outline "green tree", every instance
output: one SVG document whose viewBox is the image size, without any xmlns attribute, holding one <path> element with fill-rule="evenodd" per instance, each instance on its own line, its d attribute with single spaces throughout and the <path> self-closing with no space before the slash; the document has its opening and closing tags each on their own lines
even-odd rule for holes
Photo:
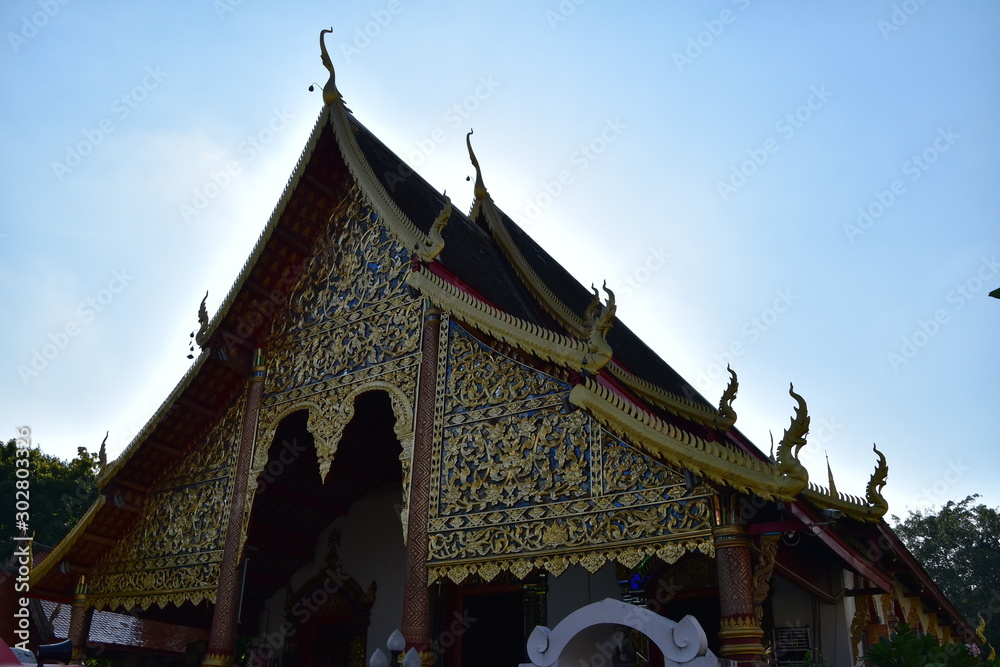
<svg viewBox="0 0 1000 667">
<path fill-rule="evenodd" d="M 28 535 L 35 535 L 35 543 L 52 547 L 58 544 L 93 502 L 97 495 L 95 479 L 99 466 L 97 456 L 79 446 L 76 458 L 66 461 L 35 448 L 29 450 L 28 504 L 29 508 Z M 16 473 L 17 441 L 12 439 L 0 447 L 0 497 L 3 501 L 0 507 L 0 562 L 6 563 L 13 552 L 14 546 L 13 536 L 20 533 L 15 523 L 16 500 L 24 500 L 24 495 L 16 496 Z"/>
<path fill-rule="evenodd" d="M 894 530 L 954 605 L 975 628 L 980 614 L 987 622 L 986 636 L 991 645 L 1000 649 L 1000 512 L 982 504 L 974 505 L 977 494 L 958 502 L 950 501 L 936 513 L 912 511 L 904 521 L 895 516 L 891 517 L 896 524 Z"/>
</svg>

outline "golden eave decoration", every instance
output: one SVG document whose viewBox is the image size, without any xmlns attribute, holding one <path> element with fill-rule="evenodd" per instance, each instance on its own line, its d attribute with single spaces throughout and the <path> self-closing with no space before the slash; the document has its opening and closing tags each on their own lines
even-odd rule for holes
<svg viewBox="0 0 1000 667">
<path fill-rule="evenodd" d="M 873 447 L 878 457 L 878 462 L 867 486 L 865 498 L 839 491 L 835 485 L 833 475 L 828 463 L 828 489 L 810 482 L 807 488 L 802 491 L 802 496 L 813 504 L 824 509 L 836 510 L 853 519 L 864 521 L 877 521 L 888 512 L 888 504 L 881 492 L 886 482 L 888 471 L 885 457 L 877 448 Z"/>
<path fill-rule="evenodd" d="M 753 493 L 772 500 L 792 500 L 806 484 L 802 480 L 782 474 L 772 462 L 754 458 L 743 452 L 690 434 L 633 405 L 596 382 L 586 379 L 583 383 L 575 386 L 569 396 L 569 402 L 586 410 L 605 426 L 654 457 L 681 463 L 693 472 L 746 493 Z"/>
<path fill-rule="evenodd" d="M 442 233 L 444 229 L 447 225 L 452 211 L 452 203 L 445 190 L 443 196 L 445 203 L 444 207 L 439 215 L 430 228 L 427 241 L 417 247 L 416 251 L 421 260 L 428 262 L 434 261 L 442 251 L 444 249 L 445 243 Z"/>
<path fill-rule="evenodd" d="M 502 219 L 500 210 L 493 201 L 484 183 L 481 166 L 471 146 L 471 129 L 467 136 L 467 146 L 471 162 L 476 169 L 475 198 L 469 217 L 474 220 L 482 212 L 495 240 L 521 280 L 543 308 L 573 335 L 582 338 L 589 338 L 591 333 L 588 320 L 578 316 L 555 295 L 531 267 L 514 241 Z M 611 360 L 605 367 L 622 383 L 641 397 L 656 406 L 710 427 L 725 429 L 733 424 L 713 409 L 667 391 L 620 367 Z"/>
<path fill-rule="evenodd" d="M 428 270 L 417 270 L 408 274 L 406 280 L 409 285 L 418 290 L 436 305 L 498 339 L 544 360 L 554 362 L 575 370 L 596 373 L 607 363 L 609 357 L 604 355 L 602 350 L 593 351 L 593 342 L 570 338 L 513 316 L 479 300 L 473 296 L 446 282 Z"/>
</svg>

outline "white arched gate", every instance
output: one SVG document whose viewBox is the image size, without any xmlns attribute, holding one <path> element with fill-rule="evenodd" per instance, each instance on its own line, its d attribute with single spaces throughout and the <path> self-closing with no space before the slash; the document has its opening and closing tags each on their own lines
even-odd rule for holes
<svg viewBox="0 0 1000 667">
<path fill-rule="evenodd" d="M 697 620 L 691 616 L 686 616 L 678 622 L 671 621 L 649 610 L 609 598 L 583 607 L 570 614 L 553 629 L 537 625 L 527 640 L 527 655 L 531 663 L 522 663 L 520 667 L 578 667 L 582 665 L 604 665 L 611 666 L 615 629 L 624 626 L 641 632 L 658 647 L 664 657 L 666 667 L 719 667 L 720 661 L 707 647 L 707 637 Z"/>
</svg>

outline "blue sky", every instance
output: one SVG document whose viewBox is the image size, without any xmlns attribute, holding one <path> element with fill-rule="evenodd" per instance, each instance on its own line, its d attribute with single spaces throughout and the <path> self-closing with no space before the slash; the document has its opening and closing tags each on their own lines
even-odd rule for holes
<svg viewBox="0 0 1000 667">
<path fill-rule="evenodd" d="M 890 512 L 933 506 L 977 492 L 997 507 L 997 349 L 1000 303 L 986 294 L 1000 285 L 998 205 L 1000 6 L 986 2 L 763 3 L 752 0 L 675 3 L 540 2 L 468 3 L 448 2 L 266 3 L 261 0 L 207 0 L 166 5 L 10 0 L 0 10 L 3 103 L 0 107 L 0 312 L 5 322 L 0 422 L 10 438 L 25 424 L 44 451 L 70 457 L 79 445 L 95 450 L 107 430 L 110 455 L 123 450 L 187 368 L 188 341 L 205 290 L 210 312 L 219 306 L 277 201 L 323 103 L 309 83 L 326 81 L 316 38 L 324 26 L 341 90 L 356 116 L 427 179 L 464 208 L 473 198 L 463 132 L 474 126 L 476 148 L 492 197 L 585 284 L 605 280 L 618 291 L 619 316 L 713 402 L 722 393 L 727 361 L 740 373 L 739 427 L 763 449 L 787 426 L 794 404 L 787 391 L 790 380 L 808 402 L 814 430 L 802 455 L 816 480 L 825 483 L 827 454 L 841 490 L 861 494 L 875 461 L 873 442 L 888 456 Z"/>
</svg>

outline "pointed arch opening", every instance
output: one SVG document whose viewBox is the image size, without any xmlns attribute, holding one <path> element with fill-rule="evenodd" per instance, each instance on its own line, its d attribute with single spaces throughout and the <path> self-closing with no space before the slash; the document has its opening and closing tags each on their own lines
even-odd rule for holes
<svg viewBox="0 0 1000 667">
<path fill-rule="evenodd" d="M 397 578 L 401 588 L 404 547 L 401 519 L 404 471 L 402 461 L 409 420 L 396 419 L 400 412 L 399 397 L 385 387 L 371 387 L 345 395 L 342 405 L 331 406 L 347 416 L 332 448 L 328 447 L 328 467 L 325 479 L 319 472 L 324 446 L 316 441 L 325 435 L 315 428 L 317 410 L 325 407 L 317 401 L 284 415 L 273 427 L 265 464 L 259 466 L 246 534 L 246 560 L 239 633 L 254 638 L 263 653 L 284 663 L 292 658 L 297 666 L 307 666 L 327 655 L 361 655 L 369 632 L 383 632 L 384 618 L 399 618 L 403 600 L 394 601 Z M 370 620 L 357 612 L 342 620 L 336 612 L 337 601 L 354 600 L 360 590 L 367 599 Z M 322 644 L 318 638 L 334 636 L 345 646 Z"/>
</svg>

